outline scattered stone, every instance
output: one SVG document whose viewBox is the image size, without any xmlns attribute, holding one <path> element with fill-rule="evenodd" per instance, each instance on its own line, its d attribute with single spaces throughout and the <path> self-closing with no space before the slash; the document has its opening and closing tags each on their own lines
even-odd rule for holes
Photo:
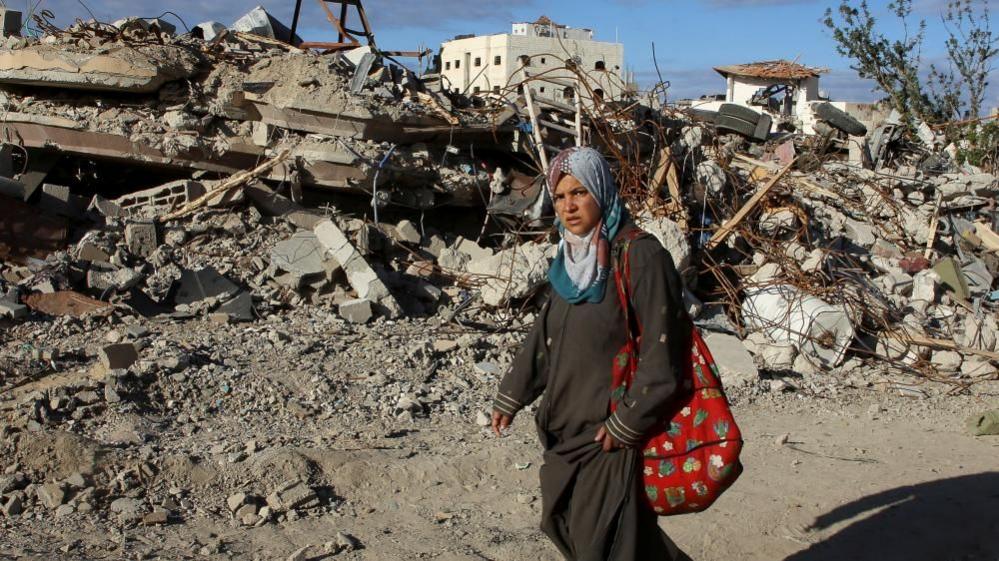
<svg viewBox="0 0 999 561">
<path fill-rule="evenodd" d="M 98 356 L 100 363 L 107 370 L 128 369 L 138 360 L 138 354 L 134 344 L 130 343 L 120 343 L 103 347 L 99 352 Z"/>
<path fill-rule="evenodd" d="M 312 489 L 300 480 L 293 480 L 285 483 L 276 488 L 266 499 L 267 505 L 276 510 L 285 511 L 296 509 L 307 509 L 319 506 L 319 501 L 318 497 Z"/>
<path fill-rule="evenodd" d="M 130 252 L 138 257 L 147 258 L 158 248 L 158 241 L 156 224 L 152 222 L 129 223 L 125 228 L 125 240 Z"/>
<path fill-rule="evenodd" d="M 118 516 L 119 520 L 123 522 L 134 522 L 140 520 L 143 516 L 143 512 L 145 509 L 143 502 L 137 499 L 126 497 L 115 499 L 110 505 L 110 511 Z"/>
<path fill-rule="evenodd" d="M 153 511 L 142 517 L 142 524 L 147 526 L 168 524 L 170 512 L 161 508 L 154 508 Z"/>
<path fill-rule="evenodd" d="M 361 324 L 366 323 L 371 320 L 374 314 L 370 300 L 365 299 L 356 299 L 341 303 L 339 307 L 339 315 L 346 320 L 352 323 L 356 323 Z"/>
<path fill-rule="evenodd" d="M 402 220 L 396 225 L 395 230 L 398 235 L 398 241 L 405 243 L 414 245 L 419 244 L 422 238 L 420 232 L 412 222 L 408 220 Z"/>
<path fill-rule="evenodd" d="M 67 495 L 65 490 L 61 484 L 53 483 L 48 483 L 37 488 L 37 494 L 39 499 L 46 508 L 51 509 L 55 509 L 64 503 Z"/>
</svg>

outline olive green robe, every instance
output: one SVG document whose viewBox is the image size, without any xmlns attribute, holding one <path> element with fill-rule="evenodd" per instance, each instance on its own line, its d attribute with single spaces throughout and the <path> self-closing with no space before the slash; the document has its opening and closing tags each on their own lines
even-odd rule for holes
<svg viewBox="0 0 999 561">
<path fill-rule="evenodd" d="M 658 517 L 644 503 L 639 448 L 650 431 L 654 430 L 678 385 L 678 373 L 674 370 L 690 347 L 690 323 L 683 309 L 681 280 L 670 256 L 655 238 L 645 235 L 630 243 L 632 308 L 642 326 L 642 341 L 637 372 L 632 386 L 613 415 L 609 413 L 612 361 L 627 341 L 628 335 L 613 276 L 608 280 L 604 297 L 600 303 L 570 304 L 553 291 L 500 387 L 493 407 L 510 416 L 543 395 L 535 418 L 545 457 L 540 473 L 543 508 L 541 528 L 569 561 L 619 561 L 688 559 L 658 527 Z M 601 426 L 628 448 L 605 453 L 594 437 Z M 618 234 L 618 240 L 631 225 Z"/>
</svg>

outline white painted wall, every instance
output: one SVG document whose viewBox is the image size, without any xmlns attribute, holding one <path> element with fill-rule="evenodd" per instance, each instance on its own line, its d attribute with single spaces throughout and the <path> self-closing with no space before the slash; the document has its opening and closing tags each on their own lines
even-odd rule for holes
<svg viewBox="0 0 999 561">
<path fill-rule="evenodd" d="M 529 56 L 531 61 L 526 70 L 532 75 L 544 74 L 549 77 L 567 79 L 575 77 L 571 72 L 553 70 L 564 65 L 563 60 L 579 57 L 581 68 L 587 73 L 590 82 L 603 90 L 606 100 L 620 96 L 623 86 L 624 49 L 622 44 L 579 39 L 539 37 L 528 34 L 499 34 L 448 41 L 441 46 L 441 71 L 444 87 L 473 95 L 478 87 L 479 93 L 505 89 L 508 84 L 519 82 L 523 77 L 514 75 L 521 67 L 520 56 Z M 562 101 L 566 101 L 561 86 L 537 83 L 532 91 L 536 95 Z M 602 62 L 605 70 L 596 70 L 597 61 Z M 569 30 L 590 32 L 590 30 Z"/>
</svg>

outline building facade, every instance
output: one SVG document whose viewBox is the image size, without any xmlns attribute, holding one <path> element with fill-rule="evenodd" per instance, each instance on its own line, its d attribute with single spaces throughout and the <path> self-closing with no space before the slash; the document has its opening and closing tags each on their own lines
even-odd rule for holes
<svg viewBox="0 0 999 561">
<path fill-rule="evenodd" d="M 482 36 L 460 36 L 441 45 L 440 70 L 443 88 L 465 94 L 507 93 L 515 96 L 516 85 L 523 80 L 525 71 L 532 76 L 543 75 L 555 82 L 534 82 L 531 94 L 559 101 L 573 101 L 575 94 L 575 75 L 564 68 L 567 60 L 573 60 L 585 73 L 596 94 L 606 99 L 618 99 L 625 88 L 623 77 L 624 53 L 622 44 L 593 40 L 593 30 L 563 26 L 543 17 L 535 22 L 513 24 L 511 33 Z M 583 91 L 582 99 L 589 97 L 589 92 Z"/>
</svg>

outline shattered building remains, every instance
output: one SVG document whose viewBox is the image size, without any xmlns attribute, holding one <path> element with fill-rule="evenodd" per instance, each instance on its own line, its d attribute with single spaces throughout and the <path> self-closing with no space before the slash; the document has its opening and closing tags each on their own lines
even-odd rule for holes
<svg viewBox="0 0 999 561">
<path fill-rule="evenodd" d="M 6 36 L 0 53 L 0 330 L 9 341 L 0 369 L 0 412 L 7 421 L 2 451 L 22 466 L 0 478 L 0 514 L 62 512 L 150 526 L 205 515 L 250 528 L 345 507 L 317 478 L 278 480 L 272 466 L 307 462 L 298 456 L 274 458 L 258 441 L 217 443 L 197 423 L 221 411 L 242 410 L 241 422 L 272 423 L 258 408 L 277 404 L 274 423 L 345 414 L 363 424 L 378 416 L 401 421 L 431 414 L 471 416 L 512 360 L 512 349 L 545 298 L 546 270 L 556 251 L 543 179 L 550 157 L 567 146 L 589 144 L 606 153 L 634 218 L 664 244 L 685 279 L 687 308 L 716 354 L 724 384 L 749 393 L 812 391 L 840 378 L 913 398 L 923 395 L 922 382 L 932 379 L 959 393 L 996 376 L 999 357 L 999 219 L 996 162 L 978 168 L 958 158 L 958 148 L 925 122 L 911 133 L 895 115 L 859 130 L 845 130 L 838 113 L 814 112 L 811 128 L 778 128 L 730 99 L 713 110 L 657 109 L 637 95 L 611 95 L 570 57 L 545 62 L 568 76 L 582 105 L 539 95 L 556 79 L 523 71 L 493 99 L 442 84 L 440 75 L 419 76 L 373 44 L 360 45 L 330 11 L 341 36 L 337 45 L 301 42 L 294 31 L 259 9 L 230 28 L 210 22 L 178 35 L 164 21 L 130 18 L 114 23 L 78 22 L 62 30 L 36 16 L 40 37 Z M 112 432 L 119 443 L 103 471 L 57 474 L 32 464 L 26 436 L 50 429 L 89 435 Z M 123 437 L 108 428 L 123 414 L 175 428 L 194 440 L 185 457 L 154 453 L 137 427 Z M 158 474 L 204 474 L 198 455 L 208 456 L 237 475 L 213 479 L 213 493 L 193 499 Z M 249 362 L 304 382 L 302 391 L 241 374 Z M 339 381 L 322 376 L 321 365 L 335 357 L 353 368 Z M 260 489 L 239 488 L 247 469 L 260 475 Z M 797 94 L 810 100 L 815 88 L 810 70 Z M 346 535 L 330 548 L 341 551 L 358 545 Z M 388 337 L 376 352 L 364 345 Z"/>
</svg>

